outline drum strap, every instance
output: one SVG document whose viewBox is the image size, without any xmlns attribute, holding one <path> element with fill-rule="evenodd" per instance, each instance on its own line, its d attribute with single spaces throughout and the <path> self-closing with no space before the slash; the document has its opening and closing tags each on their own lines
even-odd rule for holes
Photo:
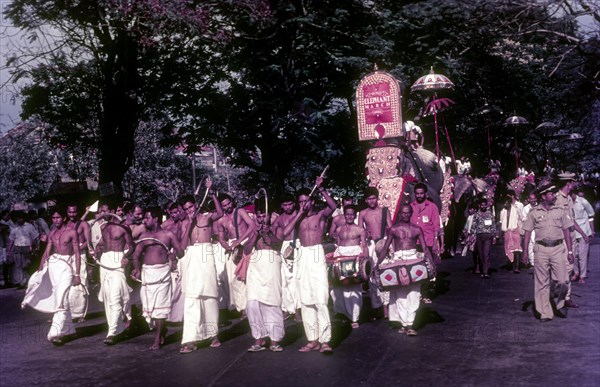
<svg viewBox="0 0 600 387">
<path fill-rule="evenodd" d="M 296 241 L 298 237 L 299 229 L 299 224 L 294 227 L 292 242 L 291 240 L 290 245 L 290 246 L 295 249 L 296 247 Z"/>
<path fill-rule="evenodd" d="M 382 209 L 382 217 L 381 228 L 380 237 L 378 240 L 382 239 L 385 235 L 385 230 L 387 223 L 387 214 L 388 208 L 384 206 Z"/>
<path fill-rule="evenodd" d="M 237 207 L 234 211 L 233 217 L 234 227 L 235 227 L 236 239 L 239 239 L 238 221 L 238 210 Z"/>
</svg>

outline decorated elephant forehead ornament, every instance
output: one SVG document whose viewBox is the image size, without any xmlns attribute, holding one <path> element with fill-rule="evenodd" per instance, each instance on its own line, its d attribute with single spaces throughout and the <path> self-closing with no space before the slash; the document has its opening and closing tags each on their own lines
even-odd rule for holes
<svg viewBox="0 0 600 387">
<path fill-rule="evenodd" d="M 401 154 L 401 149 L 394 147 L 380 147 L 370 149 L 367 155 L 366 169 L 367 169 L 369 182 L 370 181 L 374 187 L 377 182 L 383 178 L 392 177 L 398 175 L 398 170 L 399 158 Z"/>
<path fill-rule="evenodd" d="M 370 140 L 381 140 L 385 138 L 402 137 L 403 135 L 402 125 L 401 94 L 400 86 L 397 80 L 391 75 L 385 72 L 375 71 L 362 79 L 357 87 L 356 96 L 358 123 L 359 140 L 363 141 Z"/>
</svg>

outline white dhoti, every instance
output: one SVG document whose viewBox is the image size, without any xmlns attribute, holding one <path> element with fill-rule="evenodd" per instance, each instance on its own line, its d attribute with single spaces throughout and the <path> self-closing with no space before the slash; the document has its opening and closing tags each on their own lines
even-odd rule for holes
<svg viewBox="0 0 600 387">
<path fill-rule="evenodd" d="M 32 275 L 29 282 L 25 297 L 22 303 L 22 308 L 28 305 L 34 309 L 46 313 L 54 313 L 51 326 L 47 336 L 48 340 L 71 334 L 75 332 L 72 322 L 72 318 L 69 306 L 69 300 L 67 296 L 73 280 L 73 273 L 70 263 L 71 257 L 67 255 L 62 255 L 54 254 L 49 257 L 46 264 L 43 268 Z"/>
<path fill-rule="evenodd" d="M 228 274 L 226 268 L 226 264 L 228 256 L 225 252 L 225 250 L 220 243 L 212 243 L 215 260 L 215 267 L 217 278 L 217 284 L 219 291 L 219 295 L 218 299 L 219 309 L 225 309 L 229 308 L 230 303 L 229 290 L 229 285 Z"/>
<path fill-rule="evenodd" d="M 295 313 L 300 307 L 300 302 L 299 304 L 295 280 L 295 273 L 297 269 L 297 266 L 294 261 L 297 256 L 297 249 L 294 249 L 294 259 L 289 260 L 289 261 L 282 259 L 281 270 L 282 296 L 282 301 L 281 306 L 282 310 L 290 314 Z M 281 250 L 281 254 L 282 258 L 285 250 L 292 241 L 284 241 Z"/>
<path fill-rule="evenodd" d="M 305 333 L 309 341 L 318 341 L 325 344 L 331 340 L 331 325 L 329 313 L 327 305 L 329 296 L 329 288 L 327 274 L 327 269 L 322 245 L 314 245 L 316 246 L 302 247 L 298 248 L 298 256 L 295 263 L 298 267 L 296 273 L 296 284 L 301 305 L 302 319 Z"/>
<path fill-rule="evenodd" d="M 236 265 L 231 258 L 231 254 L 226 254 L 227 260 L 225 265 L 226 269 L 229 287 L 229 308 L 233 310 L 243 311 L 246 307 L 247 298 L 246 297 L 246 284 L 238 279 L 235 275 Z M 229 243 L 233 242 L 235 240 L 230 240 Z"/>
<path fill-rule="evenodd" d="M 374 310 L 390 303 L 390 291 L 380 291 L 376 283 L 372 277 L 369 282 L 369 291 L 371 306 Z M 373 268 L 377 262 L 378 258 L 375 249 L 376 244 L 375 241 L 371 240 L 368 245 L 368 252 L 371 259 L 371 264 Z"/>
<path fill-rule="evenodd" d="M 185 256 L 180 261 L 180 273 L 182 280 L 182 290 L 185 298 L 184 303 L 184 311 L 182 340 L 183 344 L 200 341 L 216 336 L 218 332 L 218 319 L 219 315 L 218 300 L 219 293 L 217 283 L 213 249 L 211 243 L 198 243 L 187 248 Z"/>
<path fill-rule="evenodd" d="M 415 316 L 420 304 L 420 284 L 418 283 L 400 287 L 390 291 L 389 312 L 389 321 L 399 321 L 404 327 L 411 326 L 414 322 Z M 418 258 L 416 249 L 412 249 L 410 250 L 404 250 L 396 251 L 391 259 L 386 259 L 381 262 L 386 264 L 398 261 L 399 260 L 413 260 Z"/>
<path fill-rule="evenodd" d="M 87 312 L 88 300 L 89 293 L 88 290 L 88 282 L 87 278 L 88 274 L 87 269 L 87 263 L 86 254 L 84 253 L 80 255 L 80 271 L 79 273 L 81 282 L 80 285 L 72 286 L 69 291 L 69 301 L 72 318 L 84 318 Z M 73 258 L 71 265 L 74 274 L 76 270 L 75 261 Z"/>
<path fill-rule="evenodd" d="M 102 254 L 100 260 L 100 283 L 101 287 L 98 296 L 99 300 L 104 303 L 104 307 L 107 320 L 108 328 L 107 337 L 119 335 L 124 329 L 126 320 L 131 318 L 130 309 L 131 309 L 130 298 L 130 294 L 132 290 L 127 284 L 124 270 L 121 266 L 121 261 L 124 255 L 124 252 L 109 251 Z"/>
<path fill-rule="evenodd" d="M 330 293 L 333 301 L 333 306 L 334 312 L 343 314 L 353 322 L 358 322 L 363 303 L 362 294 L 362 284 L 355 284 L 336 286 L 333 287 Z M 338 246 L 334 253 L 334 257 L 343 256 L 356 256 L 362 254 L 362 248 L 359 246 Z"/>
<path fill-rule="evenodd" d="M 172 298 L 171 275 L 170 262 L 165 264 L 147 265 L 142 265 L 142 271 L 141 276 L 142 286 L 140 292 L 144 317 L 149 322 L 153 319 L 165 319 L 170 315 Z"/>
<path fill-rule="evenodd" d="M 252 336 L 256 339 L 264 338 L 268 336 L 274 341 L 280 341 L 284 335 L 284 327 L 283 316 L 281 308 L 281 295 L 282 291 L 281 284 L 281 257 L 278 252 L 271 250 L 256 250 L 252 254 L 248 269 L 246 280 L 247 298 L 246 312 L 251 330 Z"/>
<path fill-rule="evenodd" d="M 181 271 L 181 260 L 178 260 L 177 271 L 171 273 L 172 292 L 171 305 L 171 310 L 169 315 L 167 319 L 171 322 L 179 322 L 183 321 L 184 307 L 184 295 L 182 290 Z"/>
</svg>

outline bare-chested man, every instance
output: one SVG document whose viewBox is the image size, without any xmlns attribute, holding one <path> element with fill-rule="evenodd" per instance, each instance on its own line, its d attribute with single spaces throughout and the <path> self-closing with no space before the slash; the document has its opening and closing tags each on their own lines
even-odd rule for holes
<svg viewBox="0 0 600 387">
<path fill-rule="evenodd" d="M 268 223 L 263 200 L 255 202 L 257 230 L 249 237 L 249 241 L 244 247 L 244 254 L 251 255 L 246 276 L 247 292 L 247 306 L 246 311 L 252 335 L 255 340 L 254 344 L 247 350 L 251 352 L 258 352 L 266 349 L 267 337 L 271 340 L 269 348 L 275 353 L 284 350 L 279 343 L 284 338 L 284 328 L 283 315 L 281 307 L 282 294 L 281 279 L 281 257 L 279 253 L 281 240 L 276 237 Z"/>
<path fill-rule="evenodd" d="M 163 230 L 168 230 L 174 233 L 178 239 L 182 238 L 183 229 L 182 231 L 183 220 L 185 220 L 186 216 L 185 212 L 180 204 L 176 202 L 170 202 L 166 208 L 169 218 L 160 225 Z"/>
<path fill-rule="evenodd" d="M 296 273 L 296 282 L 301 308 L 302 317 L 305 333 L 310 343 L 300 348 L 300 352 L 307 352 L 319 350 L 323 353 L 331 353 L 332 349 L 329 344 L 331 337 L 331 323 L 328 309 L 329 289 L 327 270 L 322 242 L 328 218 L 336 208 L 336 203 L 322 186 L 323 178 L 319 176 L 316 180 L 316 186 L 326 201 L 327 207 L 319 211 L 314 206 L 314 200 L 310 195 L 310 191 L 306 189 L 300 191 L 298 197 L 300 210 L 290 223 L 285 228 L 284 235 L 289 235 L 299 222 L 299 234 L 300 246 L 296 263 L 298 267 Z"/>
<path fill-rule="evenodd" d="M 356 218 L 356 208 L 351 205 L 345 205 L 343 217 L 345 221 L 342 225 L 337 226 L 334 233 L 336 241 L 337 247 L 334 253 L 334 257 L 345 256 L 353 256 L 368 257 L 368 252 L 366 242 L 366 230 L 358 226 L 354 223 Z M 345 285 L 333 286 L 331 293 L 333 304 L 334 312 L 344 314 L 351 322 L 352 328 L 359 328 L 358 322 L 363 302 L 362 297 L 362 283 Z"/>
<path fill-rule="evenodd" d="M 68 220 L 66 224 L 67 227 L 76 231 L 78 235 L 79 246 L 81 255 L 80 286 L 72 286 L 69 291 L 69 300 L 72 318 L 82 323 L 85 319 L 86 308 L 88 293 L 86 290 L 88 285 L 87 257 L 86 252 L 93 252 L 91 241 L 91 228 L 87 222 L 80 220 L 80 216 L 78 216 L 78 207 L 75 205 L 67 205 L 67 216 Z"/>
<path fill-rule="evenodd" d="M 192 196 L 182 199 L 184 209 L 189 216 L 184 225 L 184 239 L 182 243 L 182 247 L 188 246 L 185 255 L 180 262 L 182 285 L 182 290 L 184 294 L 184 308 L 182 342 L 180 353 L 186 354 L 196 350 L 199 341 L 211 339 L 210 347 L 219 347 L 220 343 L 217 336 L 219 315 L 218 302 L 218 290 L 214 256 L 211 242 L 212 228 L 213 223 L 223 216 L 223 210 L 214 192 L 209 192 L 215 207 L 215 212 L 210 212 L 204 206 L 198 210 L 198 205 Z M 212 184 L 211 179 L 207 177 L 206 182 L 207 189 L 210 191 Z"/>
<path fill-rule="evenodd" d="M 143 309 L 143 315 L 149 324 L 154 323 L 156 331 L 155 338 L 150 350 L 158 350 L 164 342 L 166 335 L 166 328 L 165 321 L 169 316 L 171 309 L 172 290 L 171 285 L 171 270 L 177 270 L 177 260 L 175 256 L 180 258 L 184 256 L 184 252 L 176 235 L 171 231 L 161 228 L 162 213 L 158 208 L 145 211 L 143 223 L 147 231 L 140 236 L 141 242 L 137 244 L 133 258 L 133 267 L 132 276 L 142 282 L 142 287 L 140 293 Z M 175 255 L 170 253 L 171 249 L 175 251 Z"/>
<path fill-rule="evenodd" d="M 141 234 L 145 232 L 146 230 L 143 223 L 143 216 L 144 218 L 143 208 L 139 205 L 135 205 L 132 213 L 131 214 L 131 218 L 129 226 L 131 230 L 132 238 L 134 241 L 140 238 Z"/>
<path fill-rule="evenodd" d="M 295 315 L 300 306 L 296 289 L 294 276 L 296 265 L 294 265 L 295 251 L 300 242 L 294 242 L 297 238 L 297 232 L 293 231 L 288 235 L 284 235 L 284 229 L 293 219 L 297 213 L 295 206 L 295 199 L 292 194 L 288 193 L 282 197 L 281 204 L 281 214 L 275 220 L 272 225 L 273 232 L 277 238 L 283 241 L 281 250 L 282 262 L 281 268 L 282 278 L 282 309 L 288 316 Z"/>
<path fill-rule="evenodd" d="M 103 342 L 108 345 L 114 345 L 118 339 L 117 335 L 121 334 L 129 325 L 131 318 L 130 294 L 132 290 L 126 282 L 125 269 L 129 263 L 128 257 L 133 253 L 133 243 L 130 231 L 128 227 L 114 221 L 114 218 L 106 214 L 102 216 L 105 222 L 101 227 L 101 238 L 96 248 L 96 256 L 100 264 L 100 286 L 99 299 L 104 305 L 108 326 L 107 338 Z"/>
<path fill-rule="evenodd" d="M 342 205 L 341 209 L 337 209 L 334 212 L 331 224 L 329 231 L 329 236 L 335 239 L 336 237 L 336 232 L 337 228 L 345 224 L 346 222 L 345 218 L 344 211 L 347 206 L 353 205 L 353 199 L 347 196 L 342 199 Z"/>
<path fill-rule="evenodd" d="M 229 284 L 230 309 L 234 308 L 242 313 L 246 306 L 246 288 L 245 283 L 236 277 L 235 273 L 236 265 L 242 257 L 241 247 L 246 243 L 246 239 L 255 231 L 256 227 L 255 223 L 243 208 L 235 208 L 232 198 L 226 194 L 221 194 L 219 198 L 223 211 L 223 216 L 218 222 L 218 229 L 219 241 L 222 246 L 229 255 L 225 265 Z"/>
<path fill-rule="evenodd" d="M 368 187 L 364 192 L 364 198 L 367 205 L 366 209 L 360 211 L 358 218 L 358 225 L 366 229 L 369 254 L 372 260 L 372 265 L 375 265 L 377 258 L 377 254 L 375 250 L 376 243 L 385 237 L 386 230 L 392 226 L 392 222 L 390 213 L 386 207 L 382 207 L 378 205 L 378 201 L 379 191 L 374 187 Z M 369 291 L 372 309 L 384 308 L 384 316 L 387 316 L 387 306 L 389 303 L 389 292 L 381 292 L 373 281 L 369 281 Z"/>
<path fill-rule="evenodd" d="M 411 205 L 402 205 L 400 209 L 400 222 L 396 224 L 389 230 L 385 244 L 381 251 L 375 268 L 377 269 L 380 263 L 384 262 L 389 263 L 400 260 L 410 260 L 418 258 L 417 251 L 417 242 L 424 246 L 425 241 L 423 232 L 420 227 L 410 222 L 413 211 Z M 406 333 L 409 337 L 418 335 L 413 326 L 414 321 L 420 302 L 420 284 L 410 284 L 410 285 L 397 288 L 390 292 L 389 320 L 401 323 L 400 333 Z M 394 253 L 391 258 L 386 258 L 389 247 L 392 243 Z M 428 259 L 432 259 L 429 249 L 425 249 L 424 253 Z"/>
<path fill-rule="evenodd" d="M 64 214 L 58 211 L 53 211 L 51 216 L 54 227 L 49 236 L 47 246 L 41 260 L 39 270 L 43 269 L 44 265 L 48 264 L 48 273 L 52 288 L 52 292 L 56 309 L 47 337 L 49 341 L 56 345 L 62 345 L 66 336 L 75 333 L 72 320 L 68 297 L 64 297 L 69 288 L 80 284 L 80 265 L 81 259 L 77 234 L 73 229 L 66 227 Z"/>
</svg>

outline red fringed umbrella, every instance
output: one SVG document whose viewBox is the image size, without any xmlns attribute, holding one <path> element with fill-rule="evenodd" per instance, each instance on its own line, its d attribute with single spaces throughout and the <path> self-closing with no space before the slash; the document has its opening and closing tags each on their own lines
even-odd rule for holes
<svg viewBox="0 0 600 387">
<path fill-rule="evenodd" d="M 434 99 L 433 101 L 426 105 L 425 110 L 423 116 L 433 115 L 434 114 L 440 112 L 453 105 L 456 103 L 454 101 L 448 98 L 440 98 L 438 99 Z"/>
</svg>

